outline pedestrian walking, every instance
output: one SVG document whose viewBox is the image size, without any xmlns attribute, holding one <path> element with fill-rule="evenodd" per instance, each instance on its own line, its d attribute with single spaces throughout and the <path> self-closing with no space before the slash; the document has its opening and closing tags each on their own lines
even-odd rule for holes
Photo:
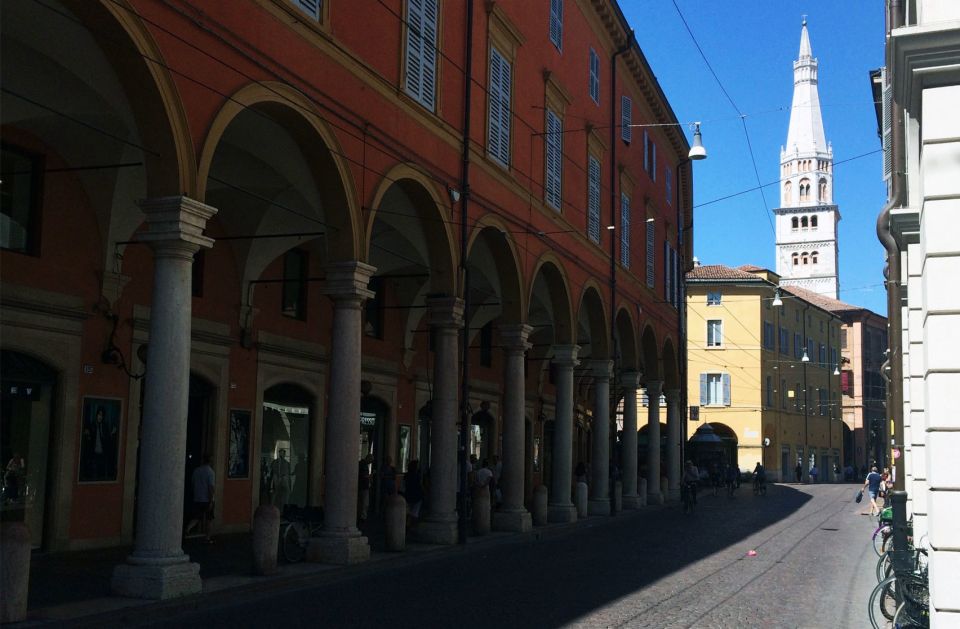
<svg viewBox="0 0 960 629">
<path fill-rule="evenodd" d="M 872 467 L 870 472 L 866 477 L 864 482 L 863 489 L 867 491 L 870 498 L 870 508 L 869 513 L 862 512 L 863 515 L 879 515 L 880 509 L 877 500 L 882 481 L 882 477 L 878 472 L 876 467 Z"/>
<path fill-rule="evenodd" d="M 365 522 L 368 516 L 370 493 L 370 466 L 374 460 L 373 454 L 367 454 L 364 458 L 359 461 L 358 476 L 358 511 L 357 518 L 359 523 Z"/>
<path fill-rule="evenodd" d="M 798 459 L 795 469 L 795 473 L 796 481 L 798 484 L 802 482 L 802 473 L 803 475 L 802 463 L 800 459 Z"/>
<path fill-rule="evenodd" d="M 817 482 L 819 471 L 815 463 L 810 466 L 809 472 L 809 482 L 812 484 L 816 484 Z"/>
<path fill-rule="evenodd" d="M 407 503 L 408 511 L 408 525 L 413 526 L 419 521 L 424 495 L 423 479 L 420 471 L 419 460 L 415 459 L 409 462 L 407 472 L 404 478 L 404 497 Z"/>
<path fill-rule="evenodd" d="M 191 482 L 193 494 L 193 503 L 192 518 L 188 523 L 184 531 L 184 536 L 189 535 L 195 527 L 199 525 L 200 531 L 205 537 L 204 542 L 208 544 L 213 543 L 209 525 L 214 515 L 215 473 L 210 463 L 211 459 L 210 454 L 204 454 L 202 464 L 195 468 L 191 477 Z"/>
</svg>

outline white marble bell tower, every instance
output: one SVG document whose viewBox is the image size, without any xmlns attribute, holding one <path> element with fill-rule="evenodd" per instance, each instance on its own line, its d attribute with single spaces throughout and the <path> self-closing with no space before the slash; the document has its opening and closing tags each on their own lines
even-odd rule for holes
<svg viewBox="0 0 960 629">
<path fill-rule="evenodd" d="M 776 217 L 776 270 L 785 286 L 799 286 L 835 299 L 839 298 L 838 255 L 837 235 L 840 216 L 838 208 L 833 201 L 833 150 L 825 138 L 818 91 L 818 60 L 813 57 L 805 18 L 802 23 L 799 57 L 794 63 L 794 92 L 786 145 L 780 149 L 780 206 L 774 210 Z"/>
</svg>

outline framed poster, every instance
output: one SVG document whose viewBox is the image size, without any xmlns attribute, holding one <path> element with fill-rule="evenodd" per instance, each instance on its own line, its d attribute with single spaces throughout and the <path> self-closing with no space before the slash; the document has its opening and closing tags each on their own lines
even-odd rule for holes
<svg viewBox="0 0 960 629">
<path fill-rule="evenodd" d="M 83 483 L 110 482 L 117 482 L 119 452 L 122 403 L 120 399 L 89 397 L 84 397 L 81 422 L 80 448 L 78 481 Z"/>
<path fill-rule="evenodd" d="M 231 409 L 229 417 L 229 438 L 228 471 L 227 476 L 232 479 L 249 477 L 249 444 L 251 412 L 249 410 Z"/>
</svg>

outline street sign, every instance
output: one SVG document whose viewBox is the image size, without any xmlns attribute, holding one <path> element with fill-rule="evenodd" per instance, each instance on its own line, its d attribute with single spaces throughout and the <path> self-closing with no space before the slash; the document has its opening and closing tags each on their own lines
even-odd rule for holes
<svg viewBox="0 0 960 629">
<path fill-rule="evenodd" d="M 689 417 L 690 421 L 699 421 L 699 406 L 689 406 Z"/>
</svg>

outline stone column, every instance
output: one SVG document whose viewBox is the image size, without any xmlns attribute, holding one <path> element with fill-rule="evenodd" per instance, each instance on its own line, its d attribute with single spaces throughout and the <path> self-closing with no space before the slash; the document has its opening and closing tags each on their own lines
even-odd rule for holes
<svg viewBox="0 0 960 629">
<path fill-rule="evenodd" d="M 663 381 L 647 381 L 646 386 L 648 401 L 648 446 L 647 467 L 648 495 L 647 500 L 648 504 L 663 504 L 664 498 L 661 493 L 660 472 L 661 455 L 660 446 L 660 417 L 659 400 L 662 390 Z"/>
<path fill-rule="evenodd" d="M 668 444 L 667 456 L 668 460 L 668 496 L 670 500 L 679 500 L 680 496 L 681 463 L 680 458 L 681 424 L 680 393 L 679 388 L 665 391 L 667 406 Z"/>
<path fill-rule="evenodd" d="M 434 396 L 432 404 L 431 431 L 431 451 L 429 511 L 417 528 L 417 538 L 424 542 L 442 544 L 455 544 L 458 538 L 456 502 L 459 475 L 457 442 L 459 421 L 458 402 L 459 365 L 458 358 L 458 334 L 463 322 L 463 300 L 453 297 L 428 298 L 429 322 L 434 334 Z"/>
<path fill-rule="evenodd" d="M 609 487 L 609 468 L 610 464 L 609 441 L 610 423 L 609 400 L 610 375 L 613 364 L 610 360 L 599 360 L 591 362 L 595 398 L 592 433 L 591 482 L 589 489 L 589 501 L 588 512 L 592 515 L 609 515 L 611 511 Z"/>
<path fill-rule="evenodd" d="M 331 339 L 330 382 L 325 434 L 325 476 L 324 525 L 320 535 L 311 539 L 307 552 L 309 560 L 344 565 L 368 560 L 370 552 L 368 541 L 356 527 L 358 491 L 358 458 L 360 439 L 361 361 L 362 349 L 362 304 L 375 294 L 366 287 L 376 268 L 356 261 L 331 263 L 326 268 L 322 292 L 333 300 L 333 317 Z"/>
<path fill-rule="evenodd" d="M 637 429 L 637 390 L 639 386 L 640 374 L 636 372 L 625 372 L 620 375 L 624 393 L 624 410 L 622 446 L 623 509 L 635 509 L 641 507 L 641 501 L 638 491 L 638 469 L 637 460 L 638 456 Z"/>
<path fill-rule="evenodd" d="M 530 345 L 527 340 L 533 328 L 527 324 L 501 326 L 499 330 L 504 354 L 504 403 L 502 415 L 503 419 L 503 468 L 500 482 L 503 504 L 493 517 L 494 528 L 498 530 L 518 531 L 525 532 L 532 529 L 532 520 L 524 505 L 525 451 L 525 385 L 524 356 Z"/>
<path fill-rule="evenodd" d="M 574 522 L 577 518 L 577 513 L 571 499 L 572 475 L 573 392 L 574 387 L 573 370 L 579 363 L 576 357 L 580 347 L 576 345 L 560 345 L 553 348 L 553 361 L 556 367 L 555 377 L 556 395 L 556 413 L 553 446 L 553 464 L 551 488 L 549 494 L 548 519 L 552 522 Z"/>
<path fill-rule="evenodd" d="M 150 243 L 154 256 L 154 277 L 150 321 L 150 331 L 139 458 L 140 473 L 137 509 L 138 526 L 132 552 L 124 563 L 114 567 L 112 590 L 122 596 L 153 599 L 163 599 L 202 592 L 199 564 L 191 563 L 182 548 L 185 458 L 191 343 L 192 256 L 202 247 L 211 248 L 213 240 L 202 235 L 207 221 L 217 210 L 183 195 L 143 200 L 139 205 L 146 218 L 147 230 L 137 240 Z"/>
</svg>

